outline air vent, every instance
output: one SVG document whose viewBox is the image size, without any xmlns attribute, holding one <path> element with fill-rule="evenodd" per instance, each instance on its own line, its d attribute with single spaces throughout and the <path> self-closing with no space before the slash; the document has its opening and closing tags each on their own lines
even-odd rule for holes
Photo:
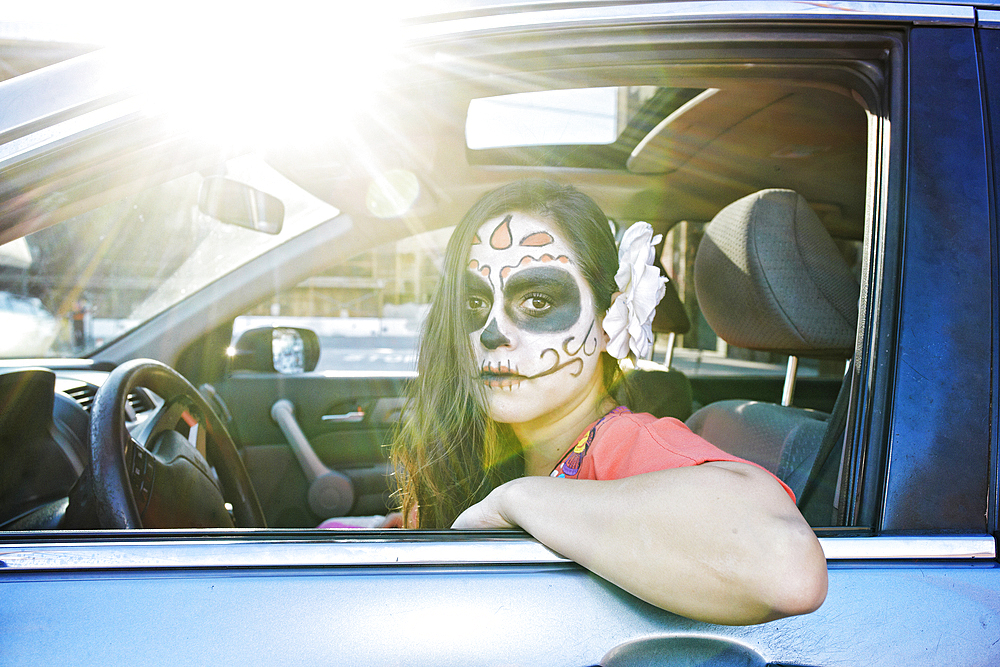
<svg viewBox="0 0 1000 667">
<path fill-rule="evenodd" d="M 64 389 L 63 392 L 72 398 L 79 404 L 89 413 L 91 408 L 92 403 L 97 391 L 95 386 L 87 384 L 83 384 Z"/>
<path fill-rule="evenodd" d="M 94 398 L 97 392 L 97 387 L 89 384 L 69 386 L 60 390 L 74 400 L 89 413 L 91 409 Z M 141 389 L 137 389 L 128 395 L 128 400 L 135 413 L 138 414 L 154 409 L 156 405 L 153 400 L 146 392 Z"/>
<path fill-rule="evenodd" d="M 152 399 L 142 390 L 138 390 L 128 394 L 128 400 L 136 414 L 139 414 L 154 409 L 155 405 Z"/>
</svg>

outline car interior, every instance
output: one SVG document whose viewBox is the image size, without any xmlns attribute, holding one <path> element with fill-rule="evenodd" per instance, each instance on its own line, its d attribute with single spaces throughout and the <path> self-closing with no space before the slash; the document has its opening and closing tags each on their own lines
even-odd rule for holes
<svg viewBox="0 0 1000 667">
<path fill-rule="evenodd" d="M 671 282 L 653 325 L 658 338 L 653 356 L 628 369 L 618 397 L 637 409 L 678 418 L 719 447 L 764 466 L 790 485 L 812 526 L 842 524 L 836 491 L 842 455 L 863 278 L 862 264 L 871 208 L 882 89 L 879 65 L 802 45 L 805 55 L 732 49 L 726 59 L 710 59 L 700 51 L 590 53 L 572 50 L 558 66 L 534 64 L 530 43 L 501 66 L 487 58 L 489 45 L 469 42 L 447 55 L 419 52 L 422 63 L 368 95 L 343 102 L 357 107 L 344 127 L 291 148 L 265 145 L 253 151 L 273 171 L 318 202 L 315 223 L 290 240 L 263 248 L 255 260 L 221 273 L 205 287 L 75 358 L 67 353 L 32 361 L 9 359 L 0 373 L 0 530 L 186 527 L 312 528 L 333 517 L 358 527 L 393 509 L 387 447 L 406 404 L 402 397 L 413 372 L 316 371 L 323 358 L 315 332 L 264 327 L 233 336 L 236 317 L 272 312 L 279 295 L 344 283 L 336 270 L 372 249 L 452 226 L 484 192 L 513 180 L 541 175 L 574 185 L 598 201 L 620 233 L 634 221 L 647 221 L 665 238 L 658 261 Z M 614 101 L 613 136 L 596 143 L 566 139 L 484 140 L 474 135 L 475 114 L 491 101 L 502 110 L 533 102 L 510 95 L 605 89 Z M 225 161 L 191 153 L 169 169 L 149 167 L 142 178 L 116 171 L 100 176 L 119 180 L 101 196 L 90 196 L 97 176 L 75 171 L 84 184 L 60 191 L 87 197 L 85 202 L 54 202 L 57 185 L 43 182 L 24 211 L 0 210 L 0 218 L 16 218 L 31 247 L 41 246 L 49 225 L 117 202 L 191 172 L 201 181 L 234 176 Z M 714 357 L 738 362 L 722 373 L 685 372 L 678 360 L 697 345 L 696 329 Z M 3 289 L 43 298 L 52 291 L 2 266 Z M 292 373 L 276 371 L 278 333 L 289 341 L 282 351 L 301 361 Z M 148 217 L 172 215 L 172 197 L 150 198 Z M 131 208 L 109 220 L 110 225 L 140 224 Z M 60 310 L 44 299 L 57 318 L 69 318 L 65 285 Z M 758 360 L 777 366 L 781 372 L 755 373 Z M 284 198 L 285 226 L 299 211 Z M 155 241 L 143 252 L 171 254 Z M 121 243 L 135 247 L 148 241 L 137 235 Z M 255 186 L 263 194 L 282 200 L 274 188 Z M 182 247 L 172 265 L 188 260 Z M 86 159 L 108 157 L 95 148 Z"/>
</svg>

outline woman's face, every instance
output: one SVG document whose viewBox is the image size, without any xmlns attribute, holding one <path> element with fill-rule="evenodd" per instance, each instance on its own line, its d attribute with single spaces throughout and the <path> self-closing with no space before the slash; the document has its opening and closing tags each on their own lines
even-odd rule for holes
<svg viewBox="0 0 1000 667">
<path fill-rule="evenodd" d="M 591 289 L 581 273 L 572 252 L 550 220 L 515 212 L 488 221 L 480 227 L 471 245 L 466 280 L 466 325 L 488 395 L 491 417 L 498 422 L 515 424 L 533 421 L 574 404 L 602 382 L 600 354 L 606 346 Z"/>
</svg>

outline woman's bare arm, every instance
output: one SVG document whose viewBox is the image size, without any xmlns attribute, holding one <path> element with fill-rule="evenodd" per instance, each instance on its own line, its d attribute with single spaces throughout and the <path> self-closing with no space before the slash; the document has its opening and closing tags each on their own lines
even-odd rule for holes
<svg viewBox="0 0 1000 667">
<path fill-rule="evenodd" d="M 728 624 L 750 624 L 813 611 L 823 602 L 827 589 L 826 560 L 814 534 L 782 487 L 766 472 L 744 463 L 713 462 L 695 466 L 665 470 L 611 481 L 568 480 L 543 477 L 522 477 L 499 487 L 484 500 L 461 514 L 452 527 L 469 529 L 521 527 L 545 545 L 652 604 L 697 620 Z"/>
</svg>

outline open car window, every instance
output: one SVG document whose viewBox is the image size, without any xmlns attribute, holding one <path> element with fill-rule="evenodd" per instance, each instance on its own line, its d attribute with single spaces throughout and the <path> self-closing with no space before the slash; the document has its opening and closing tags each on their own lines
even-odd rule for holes
<svg viewBox="0 0 1000 667">
<path fill-rule="evenodd" d="M 187 173 L 106 204 L 6 245 L 1 275 L 11 311 L 33 321 L 4 357 L 76 357 L 109 367 L 136 357 L 161 357 L 207 394 L 231 433 L 272 528 L 313 528 L 330 519 L 384 515 L 395 508 L 388 448 L 405 413 L 407 384 L 415 378 L 421 328 L 440 282 L 443 250 L 452 228 L 483 192 L 522 176 L 553 175 L 591 195 L 621 231 L 640 220 L 664 237 L 657 257 L 691 323 L 682 331 L 658 330 L 651 357 L 637 368 L 682 375 L 688 384 L 684 409 L 659 414 L 687 421 L 705 408 L 737 402 L 736 416 L 766 405 L 811 419 L 808 452 L 820 451 L 824 427 L 842 395 L 853 411 L 865 404 L 856 373 L 873 366 L 857 336 L 872 335 L 872 267 L 881 248 L 876 242 L 888 153 L 886 62 L 866 45 L 845 56 L 839 49 L 804 47 L 809 57 L 776 51 L 770 41 L 744 44 L 719 61 L 679 49 L 667 30 L 661 68 L 632 64 L 623 45 L 598 77 L 587 58 L 548 77 L 496 77 L 487 58 L 457 72 L 416 47 L 413 81 L 391 71 L 371 90 L 361 90 L 321 135 L 285 146 L 270 142 L 241 156 L 211 164 L 192 159 Z M 728 339 L 708 316 L 695 270 L 711 222 L 723 209 L 753 194 L 776 190 L 797 195 L 861 296 L 847 307 L 847 342 L 811 357 L 808 343 L 792 348 L 780 337 Z M 787 434 L 770 433 L 748 450 L 729 426 L 705 438 L 782 476 L 793 470 L 802 483 L 822 473 L 827 491 L 852 470 L 845 462 L 858 435 L 852 423 L 825 448 L 821 463 L 789 459 Z M 280 201 L 284 220 L 277 234 L 248 228 L 211 215 L 201 203 L 207 183 L 221 175 Z M 311 332 L 319 349 L 315 365 L 296 361 L 290 374 L 277 351 L 294 328 Z M 813 526 L 844 526 L 852 522 L 832 490 Z M 314 500 L 334 476 L 346 492 L 326 508 Z M 297 429 L 275 420 L 274 407 L 289 400 Z M 311 343 L 307 334 L 282 348 L 299 361 Z M 722 301 L 737 304 L 748 292 L 734 282 Z M 771 269 L 798 277 L 801 267 L 780 259 Z M 91 396 L 101 379 L 76 375 L 68 380 L 82 382 Z M 810 329 L 809 314 L 803 322 L 788 317 L 787 329 Z M 872 45 L 892 44 L 892 36 L 872 35 Z"/>
<path fill-rule="evenodd" d="M 420 333 L 441 276 L 444 249 L 453 230 L 453 226 L 430 232 L 424 232 L 366 251 L 305 280 L 291 289 L 276 294 L 236 319 L 233 329 L 233 344 L 247 330 L 267 326 L 303 327 L 315 330 L 320 336 L 321 353 L 315 372 L 400 373 L 415 372 Z M 671 341 L 666 332 L 657 333 L 649 361 L 659 364 L 669 363 L 689 377 L 714 376 L 783 376 L 787 370 L 788 354 L 740 348 L 717 336 L 699 309 L 693 275 L 693 265 L 686 249 L 697 247 L 707 223 L 682 221 L 666 232 L 658 260 L 663 272 L 673 283 L 690 321 L 690 328 Z M 799 378 L 827 378 L 839 381 L 845 372 L 845 359 L 799 359 L 798 374 Z M 861 240 L 838 239 L 838 249 L 860 279 L 862 248 Z"/>
</svg>

